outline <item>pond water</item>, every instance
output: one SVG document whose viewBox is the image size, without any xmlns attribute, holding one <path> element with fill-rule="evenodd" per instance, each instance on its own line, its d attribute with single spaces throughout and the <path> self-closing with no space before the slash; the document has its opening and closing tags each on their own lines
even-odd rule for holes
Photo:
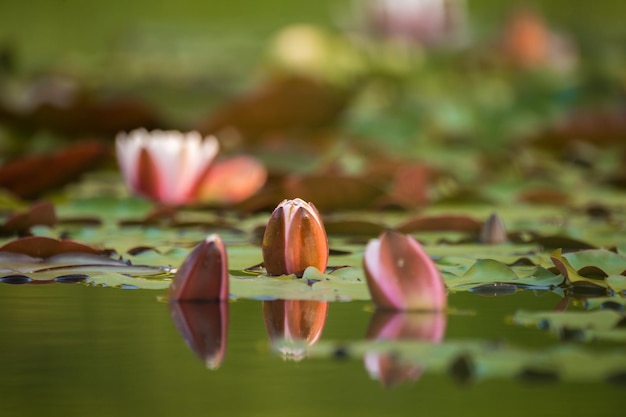
<svg viewBox="0 0 626 417">
<path fill-rule="evenodd" d="M 188 347 L 174 324 L 167 305 L 156 298 L 164 291 L 126 290 L 57 283 L 50 285 L 0 285 L 0 332 L 2 339 L 0 350 L 0 416 L 61 415 L 65 416 L 164 415 L 238 415 L 271 416 L 368 415 L 487 416 L 568 415 L 621 416 L 623 386 L 606 383 L 544 381 L 540 378 L 485 378 L 463 382 L 447 372 L 425 372 L 418 380 L 387 389 L 369 375 L 361 358 L 347 351 L 333 358 L 309 357 L 299 361 L 285 360 L 273 350 L 265 328 L 260 300 L 239 300 L 230 302 L 228 337 L 225 357 L 219 369 L 209 370 Z M 556 294 L 523 291 L 511 296 L 485 297 L 470 293 L 451 294 L 449 301 L 452 311 L 447 318 L 445 342 L 480 339 L 504 343 L 531 350 L 562 344 L 550 332 L 507 324 L 507 318 L 520 308 L 550 310 L 561 300 Z M 372 313 L 371 302 L 329 303 L 326 322 L 319 344 L 363 341 Z M 594 344 L 583 346 L 591 351 L 605 348 Z"/>
</svg>

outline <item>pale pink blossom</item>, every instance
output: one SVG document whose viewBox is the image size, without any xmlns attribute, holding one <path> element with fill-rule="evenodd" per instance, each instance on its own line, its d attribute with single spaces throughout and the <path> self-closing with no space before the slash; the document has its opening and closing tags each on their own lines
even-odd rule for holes
<svg viewBox="0 0 626 417">
<path fill-rule="evenodd" d="M 155 130 L 150 132 L 144 129 L 136 129 L 129 133 L 123 132 L 119 133 L 116 138 L 116 150 L 118 162 L 125 181 L 132 193 L 144 196 L 161 203 L 171 205 L 179 205 L 195 201 L 198 186 L 208 170 L 219 149 L 218 140 L 214 136 L 203 137 L 197 132 L 182 133 L 177 131 L 169 131 Z"/>
</svg>

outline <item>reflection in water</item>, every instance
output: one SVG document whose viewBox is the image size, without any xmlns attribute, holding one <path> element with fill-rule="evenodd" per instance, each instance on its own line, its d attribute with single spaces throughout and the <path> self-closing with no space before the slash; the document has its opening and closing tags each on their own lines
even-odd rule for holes
<svg viewBox="0 0 626 417">
<path fill-rule="evenodd" d="M 210 369 L 217 369 L 221 365 L 226 351 L 228 332 L 228 312 L 229 306 L 228 302 L 208 301 L 170 301 L 169 306 L 172 318 L 176 327 L 189 347 L 206 365 Z"/>
<path fill-rule="evenodd" d="M 378 311 L 373 315 L 368 328 L 366 338 L 370 340 L 391 341 L 414 341 L 431 342 L 436 344 L 443 340 L 446 326 L 446 314 L 439 312 L 400 312 Z M 396 386 L 405 381 L 416 381 L 424 371 L 424 366 L 403 360 L 398 354 L 371 352 L 364 355 L 365 366 L 371 377 L 380 381 L 383 386 L 389 388 Z"/>
<path fill-rule="evenodd" d="M 328 306 L 328 302 L 308 300 L 275 300 L 271 301 L 263 301 L 262 306 L 263 316 L 267 332 L 273 344 L 288 342 L 279 348 L 284 358 L 297 361 L 304 359 L 305 349 L 297 345 L 312 345 L 320 338 L 326 319 Z"/>
</svg>

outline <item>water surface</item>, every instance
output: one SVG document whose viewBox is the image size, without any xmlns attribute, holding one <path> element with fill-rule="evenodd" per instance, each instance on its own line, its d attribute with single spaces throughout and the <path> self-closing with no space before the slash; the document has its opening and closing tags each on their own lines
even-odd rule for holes
<svg viewBox="0 0 626 417">
<path fill-rule="evenodd" d="M 68 416 L 182 415 L 187 416 L 221 415 L 286 416 L 352 415 L 365 416 L 400 415 L 451 416 L 527 415 L 572 416 L 579 415 L 620 416 L 622 387 L 601 383 L 530 382 L 507 379 L 491 379 L 463 384 L 448 375 L 426 373 L 417 381 L 387 390 L 369 376 L 360 358 L 333 359 L 307 358 L 299 362 L 285 361 L 271 349 L 263 320 L 260 300 L 238 300 L 230 303 L 230 323 L 226 356 L 219 370 L 208 370 L 186 345 L 173 323 L 167 305 L 156 300 L 160 292 L 87 287 L 79 284 L 27 285 L 0 284 L 0 332 L 2 339 L 0 350 L 0 415 L 15 416 L 63 415 Z M 485 298 L 470 293 L 452 294 L 449 303 L 457 312 L 448 316 L 446 340 L 482 338 L 532 348 L 539 348 L 559 343 L 550 333 L 507 324 L 505 318 L 520 307 L 547 310 L 560 300 L 555 294 L 537 294 L 527 291 L 512 296 Z M 368 302 L 330 303 L 326 324 L 321 340 L 351 341 L 363 339 L 371 316 L 371 306 Z"/>
</svg>

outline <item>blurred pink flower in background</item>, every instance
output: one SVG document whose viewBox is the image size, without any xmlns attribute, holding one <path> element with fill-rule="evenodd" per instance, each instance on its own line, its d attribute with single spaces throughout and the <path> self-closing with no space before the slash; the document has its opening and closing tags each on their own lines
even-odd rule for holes
<svg viewBox="0 0 626 417">
<path fill-rule="evenodd" d="M 464 0 L 371 0 L 366 7 L 366 17 L 369 30 L 375 34 L 388 39 L 394 39 L 409 42 L 414 42 L 424 45 L 436 45 L 457 43 L 464 40 L 466 36 L 466 6 Z"/>
<path fill-rule="evenodd" d="M 149 132 L 144 129 L 136 129 L 129 133 L 121 132 L 116 136 L 116 150 L 118 162 L 125 181 L 132 193 L 144 196 L 161 203 L 172 205 L 181 205 L 194 200 L 196 196 L 196 190 L 218 152 L 219 146 L 217 139 L 211 136 L 204 138 L 197 132 L 193 131 L 185 134 L 177 131 L 166 131 L 156 130 Z"/>
<path fill-rule="evenodd" d="M 262 163 L 250 156 L 241 156 L 221 161 L 213 162 L 219 151 L 219 144 L 216 138 L 212 136 L 202 137 L 197 131 L 185 132 L 137 129 L 128 133 L 122 132 L 116 136 L 116 151 L 118 163 L 126 184 L 133 194 L 140 195 L 162 204 L 175 206 L 187 204 L 207 202 L 223 204 L 235 204 L 249 197 L 261 188 L 265 182 L 267 175 L 266 170 Z"/>
<path fill-rule="evenodd" d="M 417 241 L 412 237 L 393 231 L 384 231 L 379 238 L 370 240 L 365 249 L 364 256 L 364 267 L 368 287 L 374 303 L 381 309 L 405 311 L 440 311 L 445 309 L 447 304 L 447 297 L 445 284 L 435 264 Z"/>
</svg>

